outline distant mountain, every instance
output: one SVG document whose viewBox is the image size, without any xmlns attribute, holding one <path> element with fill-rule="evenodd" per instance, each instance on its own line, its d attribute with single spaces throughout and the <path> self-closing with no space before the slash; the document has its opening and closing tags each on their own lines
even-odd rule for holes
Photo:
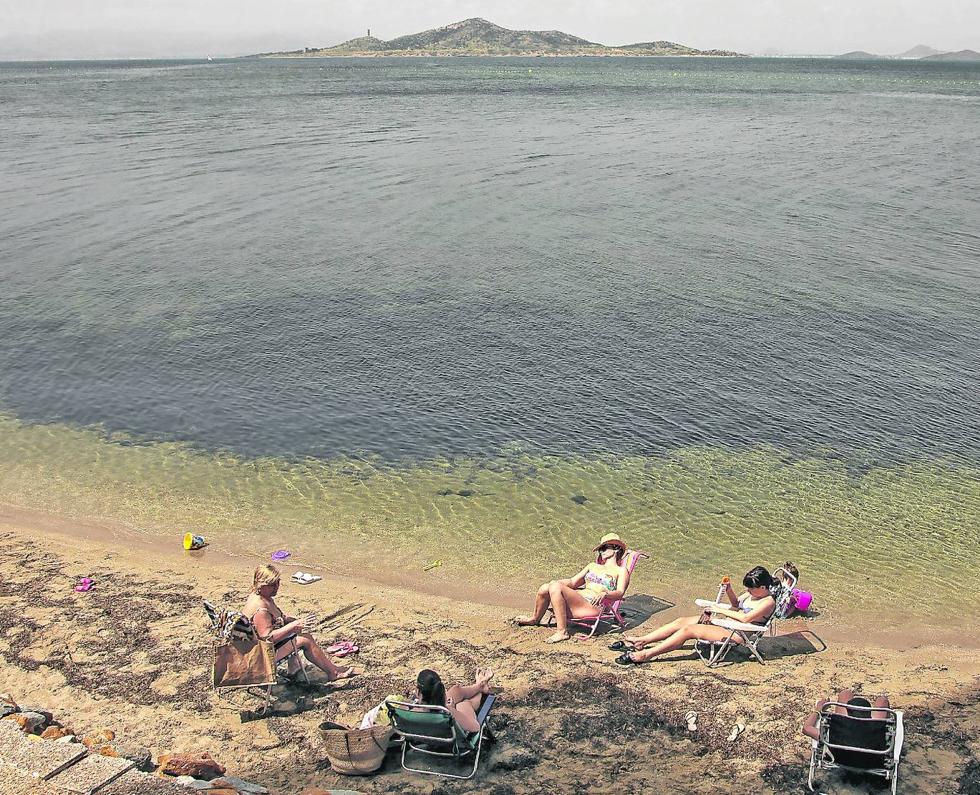
<svg viewBox="0 0 980 795">
<path fill-rule="evenodd" d="M 660 41 L 618 46 L 607 46 L 559 31 L 520 31 L 507 29 L 480 18 L 472 18 L 443 27 L 403 36 L 387 41 L 368 36 L 354 39 L 335 46 L 274 53 L 263 53 L 256 57 L 363 56 L 438 56 L 471 55 L 549 56 L 562 55 L 686 55 L 738 56 L 736 52 L 721 50 L 699 50 L 672 42 Z"/>
<path fill-rule="evenodd" d="M 941 54 L 941 51 L 925 45 L 918 45 L 902 53 L 892 56 L 899 59 L 919 59 L 934 55 Z"/>
<path fill-rule="evenodd" d="M 885 57 L 878 55 L 862 51 L 854 51 L 835 56 L 836 59 L 855 60 L 877 60 L 882 59 Z"/>
<path fill-rule="evenodd" d="M 975 61 L 980 60 L 980 53 L 968 49 L 955 52 L 940 53 L 928 56 L 922 59 L 928 61 Z"/>
</svg>

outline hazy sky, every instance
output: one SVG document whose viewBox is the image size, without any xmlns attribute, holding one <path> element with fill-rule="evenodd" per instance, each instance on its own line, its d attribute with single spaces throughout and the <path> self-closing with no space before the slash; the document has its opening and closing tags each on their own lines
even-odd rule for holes
<svg viewBox="0 0 980 795">
<path fill-rule="evenodd" d="M 944 50 L 980 49 L 980 0 L 347 0 L 99 0 L 0 0 L 0 58 L 55 57 L 140 57 L 226 55 L 309 46 L 328 46 L 367 32 L 385 39 L 478 16 L 512 29 L 557 29 L 608 45 L 665 39 L 701 48 L 723 48 L 752 53 L 837 53 L 857 49 L 894 54 L 920 43 Z"/>
</svg>

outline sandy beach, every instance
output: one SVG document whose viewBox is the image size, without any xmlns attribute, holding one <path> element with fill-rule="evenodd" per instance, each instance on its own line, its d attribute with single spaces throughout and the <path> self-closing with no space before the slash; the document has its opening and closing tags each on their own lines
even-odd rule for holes
<svg viewBox="0 0 980 795">
<path fill-rule="evenodd" d="M 355 789 L 364 792 L 565 792 L 585 788 L 595 792 L 792 792 L 804 790 L 809 746 L 798 727 L 812 702 L 845 686 L 889 695 L 893 705 L 906 711 L 907 735 L 899 792 L 980 792 L 980 671 L 975 648 L 933 643 L 898 646 L 840 636 L 820 620 L 782 622 L 778 637 L 763 641 L 766 666 L 743 659 L 719 671 L 710 671 L 686 649 L 635 670 L 616 669 L 605 638 L 547 646 L 547 629 L 516 630 L 504 623 L 512 608 L 486 597 L 443 596 L 351 576 L 331 575 L 310 587 L 285 583 L 278 601 L 289 612 L 321 615 L 320 639 L 353 639 L 361 646 L 355 664 L 362 674 L 344 688 L 281 689 L 274 715 L 253 721 L 219 708 L 210 685 L 211 638 L 199 601 L 204 598 L 235 607 L 244 602 L 256 558 L 214 548 L 186 554 L 175 540 L 130 535 L 122 528 L 4 506 L 0 512 L 0 535 L 5 551 L 0 568 L 0 691 L 48 708 L 80 735 L 110 728 L 121 742 L 153 753 L 207 751 L 233 774 L 265 784 L 274 795 L 292 795 L 310 787 Z M 472 781 L 460 783 L 402 773 L 392 752 L 378 775 L 351 780 L 329 771 L 316 728 L 324 719 L 352 725 L 386 694 L 403 692 L 421 667 L 433 667 L 449 679 L 464 679 L 485 664 L 493 668 L 500 700 L 492 721 L 498 736 Z M 689 612 L 685 601 L 668 608 L 667 594 L 633 593 L 626 606 L 649 626 Z M 837 778 L 835 792 L 877 792 L 874 784 Z M 97 586 L 86 594 L 71 588 L 80 576 L 93 577 Z M 697 732 L 688 732 L 683 716 L 691 708 L 699 713 Z M 733 745 L 726 738 L 737 720 L 748 728 Z"/>
</svg>

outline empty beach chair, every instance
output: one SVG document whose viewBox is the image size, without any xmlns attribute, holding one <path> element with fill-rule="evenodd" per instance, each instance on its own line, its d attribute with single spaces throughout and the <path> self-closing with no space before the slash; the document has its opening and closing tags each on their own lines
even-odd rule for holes
<svg viewBox="0 0 980 795">
<path fill-rule="evenodd" d="M 694 650 L 710 669 L 724 663 L 732 648 L 742 646 L 748 650 L 753 657 L 765 665 L 765 661 L 758 648 L 759 641 L 769 632 L 775 635 L 775 622 L 792 597 L 792 590 L 796 580 L 786 572 L 788 578 L 784 583 L 777 580 L 770 590 L 777 606 L 763 624 L 751 624 L 723 617 L 712 618 L 711 624 L 730 630 L 730 634 L 722 641 L 697 640 Z M 694 603 L 701 608 L 721 607 L 732 610 L 731 604 L 699 599 Z"/>
<path fill-rule="evenodd" d="M 242 693 L 260 699 L 261 705 L 257 711 L 261 716 L 272 706 L 272 688 L 282 681 L 282 673 L 279 667 L 286 666 L 295 655 L 300 663 L 300 672 L 306 684 L 309 684 L 305 657 L 294 645 L 294 651 L 272 665 L 272 673 L 261 681 L 249 681 L 248 683 L 222 684 L 214 677 L 213 684 L 219 700 L 227 704 L 229 709 L 242 709 L 244 704 L 236 697 Z M 254 628 L 250 620 L 239 613 L 219 608 L 204 599 L 203 608 L 210 621 L 215 638 L 215 653 L 216 657 L 219 644 L 234 642 L 245 644 L 251 643 L 257 640 Z M 281 641 L 279 646 L 289 641 Z"/>
<path fill-rule="evenodd" d="M 622 605 L 625 598 L 625 594 L 612 602 L 605 598 L 599 606 L 599 611 L 596 616 L 577 618 L 569 618 L 569 623 L 589 628 L 589 632 L 586 637 L 593 637 L 602 623 L 614 624 L 623 629 L 627 625 L 622 612 Z M 645 552 L 628 550 L 624 558 L 627 569 L 631 575 L 639 561 L 649 557 Z M 549 614 L 548 623 L 550 624 L 554 617 L 553 608 L 548 607 Z"/>
<path fill-rule="evenodd" d="M 389 700 L 386 705 L 391 722 L 398 734 L 404 738 L 401 759 L 401 765 L 404 770 L 424 774 L 467 780 L 475 775 L 478 768 L 484 737 L 490 735 L 488 718 L 496 698 L 492 693 L 485 697 L 477 717 L 480 727 L 478 732 L 468 733 L 460 728 L 446 707 Z M 460 762 L 472 756 L 473 760 L 472 769 L 465 775 L 442 772 L 435 770 L 408 766 L 406 759 L 410 751 L 450 759 Z"/>
<path fill-rule="evenodd" d="M 814 780 L 818 770 L 841 769 L 883 777 L 890 782 L 893 795 L 897 789 L 899 763 L 904 741 L 903 711 L 888 708 L 859 706 L 829 702 L 821 710 L 818 727 L 819 739 L 813 740 L 808 782 L 809 791 L 814 791 Z M 874 711 L 886 713 L 886 718 L 872 718 Z M 844 707 L 849 714 L 837 714 L 836 707 Z"/>
</svg>

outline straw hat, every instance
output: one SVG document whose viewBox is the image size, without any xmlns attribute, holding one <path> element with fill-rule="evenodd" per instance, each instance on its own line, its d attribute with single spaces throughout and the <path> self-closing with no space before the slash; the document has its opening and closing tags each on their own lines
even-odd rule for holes
<svg viewBox="0 0 980 795">
<path fill-rule="evenodd" d="M 592 551 L 598 551 L 603 546 L 616 546 L 625 551 L 627 549 L 626 545 L 616 533 L 610 533 L 601 537 L 599 545 Z"/>
</svg>

